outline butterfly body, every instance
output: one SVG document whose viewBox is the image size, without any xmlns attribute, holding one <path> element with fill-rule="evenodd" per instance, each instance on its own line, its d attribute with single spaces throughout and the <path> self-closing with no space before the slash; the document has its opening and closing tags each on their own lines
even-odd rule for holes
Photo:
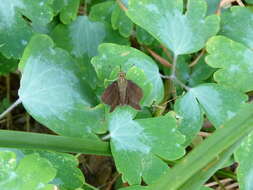
<svg viewBox="0 0 253 190">
<path fill-rule="evenodd" d="M 120 72 L 117 81 L 115 81 L 110 85 L 108 86 L 102 96 L 102 101 L 107 104 L 111 106 L 110 112 L 112 112 L 116 107 L 117 106 L 129 105 L 134 108 L 138 110 L 142 109 L 141 108 L 139 104 L 140 101 L 143 96 L 142 90 L 140 87 L 130 80 L 126 80 L 126 75 L 124 72 Z"/>
</svg>

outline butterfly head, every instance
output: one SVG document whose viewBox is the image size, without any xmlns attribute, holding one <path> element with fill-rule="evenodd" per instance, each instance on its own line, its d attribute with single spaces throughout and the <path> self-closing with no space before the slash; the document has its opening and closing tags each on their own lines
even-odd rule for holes
<svg viewBox="0 0 253 190">
<path fill-rule="evenodd" d="M 122 72 L 119 72 L 118 77 L 121 78 L 125 78 L 126 77 L 126 73 Z"/>
</svg>

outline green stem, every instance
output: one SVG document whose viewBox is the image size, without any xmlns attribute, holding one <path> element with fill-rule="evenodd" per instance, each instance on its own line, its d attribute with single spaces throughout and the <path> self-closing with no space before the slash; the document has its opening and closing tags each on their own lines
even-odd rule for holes
<svg viewBox="0 0 253 190">
<path fill-rule="evenodd" d="M 216 175 L 220 177 L 230 178 L 236 181 L 237 179 L 236 175 L 232 172 L 220 170 L 216 172 Z"/>
<path fill-rule="evenodd" d="M 176 76 L 172 75 L 170 76 L 162 75 L 160 74 L 161 77 L 167 79 L 171 80 L 177 83 L 178 84 L 187 91 L 189 91 L 191 88 L 187 86 L 179 80 L 178 80 Z"/>
<path fill-rule="evenodd" d="M 86 138 L 82 138 L 68 137 L 52 135 L 44 134 L 40 134 L 27 132 L 23 132 L 4 130 L 0 130 L 0 147 L 17 148 L 31 149 L 46 150 L 77 153 L 90 154 L 110 156 L 111 154 L 109 148 L 109 143 L 103 142 L 97 140 Z"/>
<path fill-rule="evenodd" d="M 0 119 L 1 119 L 7 114 L 11 111 L 22 102 L 21 99 L 16 100 L 7 110 L 6 110 L 0 115 Z"/>
<path fill-rule="evenodd" d="M 191 88 L 187 86 L 177 78 L 176 73 L 176 68 L 178 55 L 175 54 L 173 58 L 172 69 L 171 74 L 172 75 L 168 76 L 161 75 L 162 79 L 163 78 L 169 79 L 178 84 L 187 91 L 191 90 L 189 89 Z"/>
<path fill-rule="evenodd" d="M 235 145 L 248 135 L 252 131 L 253 119 L 253 104 L 245 105 L 242 110 L 239 111 L 237 115 L 218 129 L 200 145 L 198 146 L 192 151 L 183 159 L 177 164 L 171 170 L 150 186 L 150 189 L 163 190 L 175 190 L 187 182 L 192 176 L 196 174 L 200 171 L 205 171 L 205 168 L 211 167 L 214 160 L 221 154 Z"/>
<path fill-rule="evenodd" d="M 176 68 L 178 55 L 174 55 L 173 60 L 173 62 L 172 65 L 173 63 L 171 75 L 172 78 L 176 78 Z"/>
</svg>

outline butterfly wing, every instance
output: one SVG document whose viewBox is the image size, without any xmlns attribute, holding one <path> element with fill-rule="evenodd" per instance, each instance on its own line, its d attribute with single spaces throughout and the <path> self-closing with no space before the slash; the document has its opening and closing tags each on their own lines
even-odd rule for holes
<svg viewBox="0 0 253 190">
<path fill-rule="evenodd" d="M 143 96 L 143 93 L 141 88 L 133 82 L 129 80 L 128 81 L 127 88 L 126 92 L 127 104 L 134 108 L 138 110 L 142 109 L 141 108 L 139 104 L 139 103 Z"/>
<path fill-rule="evenodd" d="M 110 105 L 111 107 L 110 112 L 112 112 L 115 108 L 118 104 L 119 106 L 119 90 L 118 85 L 116 80 L 115 82 L 114 82 L 106 88 L 102 96 L 102 98 L 101 98 L 104 103 Z"/>
</svg>

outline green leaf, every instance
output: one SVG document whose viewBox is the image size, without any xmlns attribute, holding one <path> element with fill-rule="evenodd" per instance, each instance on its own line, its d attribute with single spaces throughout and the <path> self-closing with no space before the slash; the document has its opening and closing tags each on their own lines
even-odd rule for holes
<svg viewBox="0 0 253 190">
<path fill-rule="evenodd" d="M 3 75 L 9 74 L 9 73 L 14 71 L 16 70 L 18 65 L 18 61 L 14 59 L 9 59 L 5 58 L 1 53 L 0 56 L 0 76 Z"/>
<path fill-rule="evenodd" d="M 113 44 L 101 44 L 99 47 L 99 55 L 92 59 L 92 63 L 97 73 L 98 78 L 102 81 L 107 79 L 111 79 L 110 77 L 112 70 L 116 67 L 120 67 L 121 71 L 127 72 L 131 67 L 136 67 L 140 69 L 145 73 L 147 80 L 146 82 L 152 84 L 152 91 L 148 95 L 145 101 L 148 106 L 155 100 L 159 103 L 163 98 L 164 93 L 162 80 L 161 80 L 158 68 L 152 59 L 140 51 L 130 47 Z"/>
<path fill-rule="evenodd" d="M 100 22 L 93 22 L 88 19 L 88 17 L 84 16 L 79 16 L 74 22 L 69 25 L 67 25 L 59 24 L 54 30 L 52 36 L 57 45 L 58 46 L 68 50 L 70 53 L 77 57 L 81 57 L 87 54 L 91 57 L 97 54 L 97 48 L 100 43 L 102 43 L 105 38 L 106 33 L 104 24 Z"/>
<path fill-rule="evenodd" d="M 239 182 L 240 190 L 249 190 L 253 188 L 253 183 L 252 185 L 253 177 L 253 165 L 252 161 L 253 151 L 253 133 L 249 133 L 251 134 L 246 138 L 245 139 L 235 153 L 235 159 L 239 164 L 239 166 L 236 171 L 238 180 Z"/>
<path fill-rule="evenodd" d="M 92 6 L 89 14 L 89 18 L 93 21 L 105 21 L 109 23 L 111 22 L 111 15 L 116 5 L 115 1 L 107 1 L 100 3 L 93 6 Z"/>
<path fill-rule="evenodd" d="M 48 184 L 56 175 L 56 171 L 48 160 L 42 158 L 37 154 L 32 154 L 25 156 L 22 160 L 18 161 L 14 152 L 6 151 L 0 151 L 0 169 L 1 173 L 0 180 L 0 186 L 1 190 L 8 190 L 12 189 L 25 190 L 29 189 L 38 190 L 53 190 L 54 185 Z"/>
<path fill-rule="evenodd" d="M 71 1 L 70 1 L 68 5 L 63 8 L 60 13 L 60 19 L 64 24 L 68 24 L 75 20 L 77 16 L 78 8 L 79 8 L 80 0 L 73 0 Z"/>
<path fill-rule="evenodd" d="M 253 48 L 253 37 L 252 39 L 253 31 L 253 15 L 252 10 L 248 9 L 250 8 L 236 6 L 230 8 L 229 11 L 224 12 L 221 16 L 221 29 L 220 34 L 230 38 L 235 41 L 240 43 L 251 49 Z"/>
<path fill-rule="evenodd" d="M 237 112 L 245 102 L 247 100 L 247 96 L 239 92 L 220 86 L 216 84 L 212 84 L 210 83 L 211 84 L 206 84 L 200 85 L 191 89 L 188 93 L 189 93 L 196 98 L 203 109 L 206 115 L 209 120 L 215 127 L 219 127 L 234 116 L 235 116 Z"/>
<path fill-rule="evenodd" d="M 67 52 L 59 48 L 55 48 L 52 40 L 47 35 L 36 35 L 31 40 L 25 51 L 20 64 L 24 68 L 21 80 L 21 86 L 19 90 L 19 97 L 27 111 L 38 121 L 45 125 L 56 132 L 62 135 L 79 137 L 83 137 L 88 135 L 92 135 L 94 131 L 99 130 L 103 121 L 103 106 L 94 107 L 99 102 L 92 90 L 86 82 L 82 80 L 79 69 L 76 64 Z"/>
<path fill-rule="evenodd" d="M 154 118 L 133 120 L 132 121 L 133 115 L 128 107 L 122 108 L 118 108 L 108 116 L 109 128 L 109 134 L 111 138 L 111 149 L 118 171 L 123 174 L 123 181 L 126 181 L 130 184 L 141 184 L 141 176 L 147 184 L 152 183 L 165 173 L 168 169 L 167 164 L 163 162 L 160 158 L 168 160 L 175 160 L 183 156 L 185 152 L 181 145 L 184 141 L 184 137 L 177 130 L 176 121 L 172 116 L 168 115 Z"/>
<path fill-rule="evenodd" d="M 117 4 L 114 9 L 111 16 L 111 23 L 114 30 L 116 30 L 118 29 L 120 34 L 125 37 L 129 37 L 132 33 L 133 29 L 133 24 L 131 20 L 127 17 L 125 12 L 120 8 L 118 4 Z"/>
<path fill-rule="evenodd" d="M 253 63 L 252 61 L 253 57 L 253 53 L 252 49 L 247 47 L 240 43 L 231 40 L 225 37 L 221 36 L 217 36 L 210 39 L 207 44 L 207 50 L 209 54 L 206 58 L 207 63 L 214 68 L 219 68 L 219 70 L 214 73 L 214 79 L 219 83 L 223 85 L 237 89 L 241 91 L 246 92 L 253 90 Z"/>
<path fill-rule="evenodd" d="M 0 51 L 7 57 L 20 58 L 24 49 L 32 35 L 33 35 L 33 31 L 30 25 L 27 20 L 22 17 L 23 15 L 28 18 L 34 23 L 36 23 L 39 25 L 45 25 L 51 21 L 53 17 L 53 9 L 51 8 L 52 0 L 45 0 L 41 1 L 37 0 L 25 0 L 27 1 L 19 0 L 12 0 L 12 4 L 8 1 L 1 2 L 0 9 L 1 9 L 0 14 L 0 44 L 4 44 L 4 46 L 0 47 Z"/>
<path fill-rule="evenodd" d="M 224 155 L 221 157 L 224 158 L 225 154 L 232 153 L 232 149 L 236 147 L 241 141 L 244 138 L 253 130 L 252 126 L 253 122 L 253 104 L 247 104 L 239 111 L 238 111 L 237 115 L 227 122 L 225 123 L 223 127 L 219 128 L 209 137 L 201 144 L 192 151 L 183 159 L 170 170 L 167 174 L 163 176 L 153 184 L 150 186 L 150 190 L 156 189 L 159 190 L 165 190 L 178 189 L 193 176 L 199 172 L 209 171 L 208 169 L 216 164 L 216 162 L 221 158 L 220 155 Z M 200 175 L 199 180 L 202 180 Z"/>
<path fill-rule="evenodd" d="M 175 110 L 180 117 L 180 122 L 179 129 L 181 133 L 185 135 L 186 138 L 185 145 L 188 145 L 201 129 L 203 122 L 203 113 L 200 106 L 197 101 L 196 97 L 191 93 L 187 93 L 187 94 L 183 96 L 176 100 L 175 106 Z"/>
<path fill-rule="evenodd" d="M 109 26 L 104 23 L 100 22 L 96 22 L 90 21 L 88 17 L 84 16 L 78 16 L 74 22 L 69 25 L 65 25 L 61 24 L 57 25 L 52 33 L 52 37 L 57 45 L 58 46 L 69 51 L 73 55 L 76 57 L 82 57 L 86 55 L 91 57 L 97 54 L 97 49 L 99 44 L 105 41 L 114 41 L 110 39 L 114 37 L 114 40 L 119 40 L 119 36 L 115 35 L 115 31 L 111 33 Z M 125 43 L 125 40 L 121 42 Z"/>
<path fill-rule="evenodd" d="M 60 153 L 45 151 L 23 151 L 26 155 L 31 153 L 35 154 L 35 153 L 39 155 L 42 158 L 44 158 L 48 160 L 53 166 L 57 171 L 55 178 L 51 183 L 56 185 L 57 187 L 62 188 L 71 189 L 75 189 L 82 186 L 84 183 L 84 177 L 80 169 L 77 167 L 79 163 L 77 159 L 73 155 L 64 153 Z"/>
<path fill-rule="evenodd" d="M 210 122 L 217 128 L 233 117 L 245 102 L 247 100 L 247 96 L 241 93 L 223 87 L 216 84 L 210 84 L 203 84 L 193 88 L 182 97 L 177 100 L 175 106 L 175 111 L 177 112 L 181 119 L 179 130 L 186 136 L 186 140 L 185 144 L 188 145 L 201 129 L 203 122 L 203 116 L 202 109 Z"/>
<path fill-rule="evenodd" d="M 205 17 L 207 6 L 204 0 L 188 0 L 187 11 L 185 15 L 183 12 L 183 0 L 172 1 L 162 0 L 129 0 L 129 8 L 127 14 L 133 22 L 145 29 L 152 35 L 161 43 L 174 52 L 175 55 L 187 54 L 195 52 L 203 48 L 208 38 L 214 35 L 218 32 L 219 28 L 219 17 L 214 15 Z"/>
</svg>

